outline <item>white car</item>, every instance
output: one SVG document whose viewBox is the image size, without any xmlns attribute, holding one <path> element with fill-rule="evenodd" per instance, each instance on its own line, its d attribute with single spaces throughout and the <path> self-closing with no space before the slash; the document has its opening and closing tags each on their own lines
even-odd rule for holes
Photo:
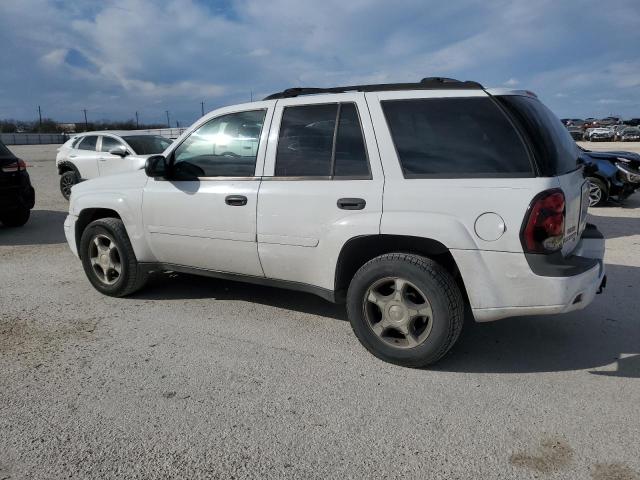
<svg viewBox="0 0 640 480">
<path fill-rule="evenodd" d="M 140 134 L 139 132 L 89 132 L 74 136 L 59 148 L 56 158 L 56 165 L 60 178 L 60 189 L 65 199 L 69 198 L 72 186 L 81 181 L 101 176 L 131 171 L 143 168 L 146 160 L 150 155 L 162 153 L 171 144 L 171 140 L 160 136 Z"/>
<path fill-rule="evenodd" d="M 73 187 L 65 231 L 71 250 L 80 258 L 89 280 L 98 291 L 111 296 L 127 296 L 142 287 L 151 272 L 175 271 L 271 285 L 314 293 L 333 302 L 345 302 L 353 330 L 364 346 L 383 360 L 406 366 L 423 366 L 437 361 L 454 345 L 461 331 L 466 306 L 479 323 L 519 315 L 559 314 L 586 307 L 605 283 L 604 239 L 595 226 L 587 224 L 588 187 L 579 164 L 577 146 L 558 119 L 530 92 L 483 88 L 479 83 L 443 79 L 426 79 L 414 84 L 366 85 L 326 89 L 290 89 L 257 102 L 221 108 L 200 119 L 162 154 L 149 158 L 144 170 L 92 180 Z M 247 140 L 249 128 L 255 131 L 257 140 Z"/>
</svg>

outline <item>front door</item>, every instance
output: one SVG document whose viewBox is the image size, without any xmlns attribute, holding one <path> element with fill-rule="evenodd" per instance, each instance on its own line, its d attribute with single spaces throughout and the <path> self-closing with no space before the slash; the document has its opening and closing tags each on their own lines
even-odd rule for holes
<svg viewBox="0 0 640 480">
<path fill-rule="evenodd" d="M 124 157 L 117 155 L 110 154 L 109 151 L 114 148 L 120 146 L 126 146 L 120 141 L 112 136 L 103 135 L 100 140 L 98 150 L 99 150 L 98 165 L 100 176 L 110 175 L 114 174 L 127 172 L 132 170 L 133 164 L 126 156 Z"/>
<path fill-rule="evenodd" d="M 263 277 L 257 250 L 256 235 L 256 219 L 257 199 L 273 102 L 255 102 L 250 110 L 224 109 L 204 118 L 168 155 L 170 179 L 149 179 L 144 191 L 143 206 L 143 219 L 152 250 L 158 260 L 165 263 L 201 269 Z M 252 149 L 243 148 L 248 141 L 253 143 Z"/>
</svg>

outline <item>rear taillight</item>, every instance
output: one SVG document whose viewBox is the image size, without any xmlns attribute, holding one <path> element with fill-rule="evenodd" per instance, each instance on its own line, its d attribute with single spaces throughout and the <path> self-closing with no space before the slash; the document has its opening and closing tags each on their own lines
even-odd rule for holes
<svg viewBox="0 0 640 480">
<path fill-rule="evenodd" d="M 563 192 L 559 189 L 551 189 L 541 193 L 534 198 L 529 207 L 521 233 L 521 239 L 523 247 L 526 253 L 554 253 L 563 247 L 565 215 L 565 198 Z"/>
<path fill-rule="evenodd" d="M 16 172 L 20 170 L 24 170 L 26 169 L 26 165 L 24 161 L 20 159 L 14 163 L 6 165 L 2 167 L 2 171 L 6 173 Z"/>
</svg>

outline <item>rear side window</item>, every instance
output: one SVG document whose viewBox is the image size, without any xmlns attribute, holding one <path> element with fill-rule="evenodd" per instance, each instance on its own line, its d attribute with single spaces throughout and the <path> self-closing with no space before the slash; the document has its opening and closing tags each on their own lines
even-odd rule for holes
<svg viewBox="0 0 640 480">
<path fill-rule="evenodd" d="M 575 170 L 578 166 L 577 162 L 579 155 L 575 142 L 563 124 L 546 106 L 537 99 L 525 96 L 512 95 L 496 97 L 506 108 L 529 138 L 533 150 L 542 175 L 547 176 L 560 175 Z"/>
<path fill-rule="evenodd" d="M 85 136 L 76 147 L 77 148 L 81 150 L 87 150 L 94 151 L 96 150 L 97 136 Z"/>
<path fill-rule="evenodd" d="M 285 107 L 280 128 L 275 169 L 275 176 L 283 176 L 363 178 L 368 178 L 370 174 L 365 145 L 360 122 L 355 104 L 351 103 L 296 106 Z"/>
<path fill-rule="evenodd" d="M 382 102 L 382 107 L 390 129 L 405 178 L 436 177 L 529 177 L 534 175 L 528 153 L 518 133 L 506 116 L 490 98 L 482 97 L 467 98 L 448 98 L 393 100 Z"/>
</svg>

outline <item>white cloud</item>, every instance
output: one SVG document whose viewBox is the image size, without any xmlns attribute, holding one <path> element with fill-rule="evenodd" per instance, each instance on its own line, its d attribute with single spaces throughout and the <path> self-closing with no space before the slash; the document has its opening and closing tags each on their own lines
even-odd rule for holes
<svg viewBox="0 0 640 480">
<path fill-rule="evenodd" d="M 518 85 L 520 82 L 516 79 L 512 77 L 513 78 L 511 78 L 504 82 L 504 86 L 510 87 L 514 87 Z"/>
</svg>

